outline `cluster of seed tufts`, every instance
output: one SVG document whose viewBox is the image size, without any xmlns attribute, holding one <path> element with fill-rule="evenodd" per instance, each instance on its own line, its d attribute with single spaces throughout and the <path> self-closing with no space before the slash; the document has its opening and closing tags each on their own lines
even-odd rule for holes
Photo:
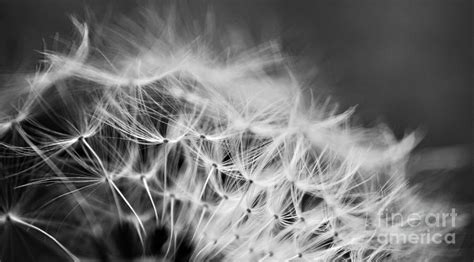
<svg viewBox="0 0 474 262">
<path fill-rule="evenodd" d="M 75 261 L 82 259 L 110 261 L 151 258 L 172 261 L 376 261 L 416 257 L 426 246 L 403 243 L 380 243 L 378 236 L 387 232 L 406 234 L 426 230 L 426 225 L 408 227 L 383 216 L 388 209 L 403 214 L 427 208 L 407 185 L 405 175 L 406 158 L 416 141 L 413 134 L 398 142 L 385 128 L 360 129 L 350 123 L 351 110 L 339 113 L 330 105 L 308 97 L 278 49 L 272 43 L 222 60 L 214 57 L 195 41 L 185 44 L 175 43 L 176 39 L 156 39 L 152 45 L 136 45 L 134 53 L 126 50 L 106 60 L 90 42 L 88 26 L 75 22 L 82 36 L 82 43 L 69 55 L 49 54 L 47 66 L 8 92 L 9 96 L 1 111 L 0 129 L 1 163 L 0 217 L 2 261 L 11 261 L 29 254 L 14 254 L 20 242 L 11 240 L 16 231 L 43 241 L 44 251 Z"/>
</svg>

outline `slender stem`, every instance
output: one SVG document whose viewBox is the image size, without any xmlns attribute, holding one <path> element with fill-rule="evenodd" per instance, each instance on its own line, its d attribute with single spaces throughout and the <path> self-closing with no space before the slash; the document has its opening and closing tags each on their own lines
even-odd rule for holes
<svg viewBox="0 0 474 262">
<path fill-rule="evenodd" d="M 165 255 L 165 259 L 167 257 L 169 252 L 171 249 L 171 245 L 173 242 L 173 248 L 177 247 L 176 246 L 176 240 L 174 224 L 174 201 L 175 201 L 174 197 L 171 197 L 170 212 L 171 212 L 170 219 L 170 238 L 167 250 Z"/>
<path fill-rule="evenodd" d="M 202 211 L 201 212 L 200 218 L 196 227 L 195 228 L 194 233 L 191 239 L 191 243 L 193 241 L 200 226 L 204 217 L 205 213 L 207 210 L 208 209 L 204 207 Z"/>
<path fill-rule="evenodd" d="M 104 165 L 102 161 L 95 151 L 92 148 L 86 140 L 86 138 L 82 139 L 82 140 L 84 144 L 87 148 L 93 155 L 94 157 L 98 162 L 102 171 L 104 176 L 108 175 L 107 174 L 107 170 L 106 170 Z"/>
<path fill-rule="evenodd" d="M 17 223 L 33 229 L 39 232 L 44 235 L 51 240 L 60 248 L 75 262 L 80 262 L 79 258 L 77 257 L 62 244 L 54 237 L 45 231 L 37 227 L 32 224 L 26 222 L 14 216 L 10 216 L 11 220 Z"/>
<path fill-rule="evenodd" d="M 145 177 L 143 176 L 141 179 L 144 185 L 146 191 L 151 203 L 154 213 L 157 225 L 159 224 L 159 220 L 158 213 L 157 209 L 152 196 L 149 188 L 148 183 Z"/>
<path fill-rule="evenodd" d="M 109 179 L 109 184 L 114 188 L 117 193 L 122 199 L 132 212 L 136 218 L 140 226 L 144 233 L 146 233 L 146 231 L 142 222 L 140 218 L 137 213 L 136 213 L 134 209 L 129 202 L 122 193 L 119 189 L 115 184 L 114 182 Z"/>
<path fill-rule="evenodd" d="M 201 199 L 205 191 L 207 185 L 211 177 L 214 172 L 214 171 L 216 168 L 215 169 L 214 164 L 211 168 L 210 172 L 209 172 L 207 177 L 203 186 L 199 197 L 198 200 L 202 200 Z"/>
<path fill-rule="evenodd" d="M 258 262 L 262 262 L 267 259 L 270 255 L 270 253 L 266 253 L 265 256 L 258 260 Z"/>
<path fill-rule="evenodd" d="M 196 257 L 195 255 L 197 261 L 199 257 L 204 250 L 208 248 L 209 245 L 211 245 L 211 243 L 207 243 L 196 255 Z"/>
<path fill-rule="evenodd" d="M 112 193 L 112 196 L 114 200 L 114 203 L 116 207 L 119 220 L 121 223 L 123 220 L 123 216 L 122 207 L 120 206 L 120 202 L 116 192 L 113 186 L 109 183 L 108 184 Z M 107 178 L 106 180 L 108 182 L 109 182 Z"/>
</svg>

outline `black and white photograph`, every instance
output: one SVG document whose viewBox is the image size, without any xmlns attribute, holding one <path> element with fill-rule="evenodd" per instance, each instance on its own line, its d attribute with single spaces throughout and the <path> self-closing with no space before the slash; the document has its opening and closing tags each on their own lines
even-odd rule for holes
<svg viewBox="0 0 474 262">
<path fill-rule="evenodd" d="M 393 261 L 428 262 L 474 262 L 474 207 L 472 71 L 473 53 L 472 0 L 47 0 L 0 0 L 0 262 L 318 262 L 378 262 Z"/>
</svg>

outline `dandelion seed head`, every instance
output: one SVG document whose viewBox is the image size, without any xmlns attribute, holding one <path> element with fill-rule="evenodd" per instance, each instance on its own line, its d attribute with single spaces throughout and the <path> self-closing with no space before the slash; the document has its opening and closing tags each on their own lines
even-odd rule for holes
<svg viewBox="0 0 474 262">
<path fill-rule="evenodd" d="M 337 113 L 332 105 L 316 103 L 305 91 L 289 60 L 274 42 L 233 52 L 222 58 L 219 50 L 189 32 L 181 32 L 178 25 L 148 13 L 143 26 L 126 21 L 124 27 L 103 27 L 106 33 L 97 44 L 90 35 L 94 26 L 72 19 L 81 37 L 80 44 L 67 54 L 47 52 L 48 67 L 30 76 L 25 108 L 35 111 L 32 117 L 27 113 L 18 114 L 14 121 L 0 121 L 0 136 L 10 129 L 17 137 L 0 137 L 3 146 L 24 157 L 32 157 L 23 168 L 33 175 L 21 175 L 27 186 L 45 187 L 52 184 L 59 188 L 45 203 L 71 212 L 67 221 L 84 237 L 100 237 L 116 231 L 114 224 L 127 223 L 143 246 L 150 232 L 159 228 L 167 233 L 156 252 L 166 260 L 176 256 L 181 238 L 186 237 L 194 248 L 192 256 L 196 262 L 218 257 L 226 261 L 302 260 L 330 261 L 348 257 L 354 261 L 377 261 L 385 253 L 402 260 L 431 247 L 413 244 L 383 244 L 377 241 L 377 236 L 388 232 L 405 234 L 438 229 L 423 225 L 408 229 L 396 221 L 389 221 L 380 214 L 389 207 L 402 214 L 418 211 L 444 210 L 441 205 L 428 206 L 408 184 L 405 167 L 411 151 L 420 139 L 412 133 L 398 141 L 384 125 L 366 129 L 350 122 L 355 108 Z M 67 240 L 64 247 L 57 239 L 67 239 L 67 234 L 47 235 L 73 259 L 72 251 L 86 257 L 87 251 Z M 33 229 L 42 224 L 23 216 L 19 219 Z M 10 218 L 9 213 L 0 215 L 0 226 Z M 15 121 L 26 125 L 13 129 Z M 16 170 L 15 177 L 25 171 Z M 54 127 L 47 123 L 52 118 Z"/>
</svg>

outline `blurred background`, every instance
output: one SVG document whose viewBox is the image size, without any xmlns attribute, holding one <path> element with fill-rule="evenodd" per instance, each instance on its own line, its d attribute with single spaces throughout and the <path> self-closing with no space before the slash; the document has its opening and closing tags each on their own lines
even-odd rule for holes
<svg viewBox="0 0 474 262">
<path fill-rule="evenodd" d="M 434 192 L 449 195 L 473 213 L 474 194 L 472 188 L 474 177 L 471 169 L 472 115 L 471 73 L 472 65 L 472 0 L 339 0 L 275 1 L 266 0 L 242 1 L 211 1 L 179 1 L 197 13 L 211 7 L 216 13 L 218 23 L 247 28 L 256 41 L 278 39 L 287 53 L 296 60 L 300 58 L 310 62 L 308 69 L 316 65 L 314 83 L 307 83 L 317 86 L 315 93 L 326 96 L 330 95 L 341 104 L 341 109 L 356 105 L 361 122 L 369 125 L 381 122 L 386 122 L 400 139 L 407 131 L 420 130 L 426 135 L 417 149 L 425 166 L 417 169 L 413 181 L 419 181 Z M 127 14 L 139 6 L 138 1 L 126 0 L 95 1 L 91 0 L 0 0 L 0 73 L 4 76 L 19 71 L 27 71 L 35 68 L 35 62 L 42 57 L 38 52 L 46 47 L 51 48 L 55 34 L 68 40 L 73 34 L 73 28 L 68 17 L 73 14 L 83 18 L 86 6 L 97 15 L 108 13 Z M 474 245 L 472 234 L 464 236 L 460 247 L 464 248 L 465 258 L 474 259 L 474 255 L 468 255 Z M 449 169 L 433 172 L 430 167 L 444 162 L 452 163 Z M 466 231 L 474 232 L 472 225 Z"/>
</svg>

